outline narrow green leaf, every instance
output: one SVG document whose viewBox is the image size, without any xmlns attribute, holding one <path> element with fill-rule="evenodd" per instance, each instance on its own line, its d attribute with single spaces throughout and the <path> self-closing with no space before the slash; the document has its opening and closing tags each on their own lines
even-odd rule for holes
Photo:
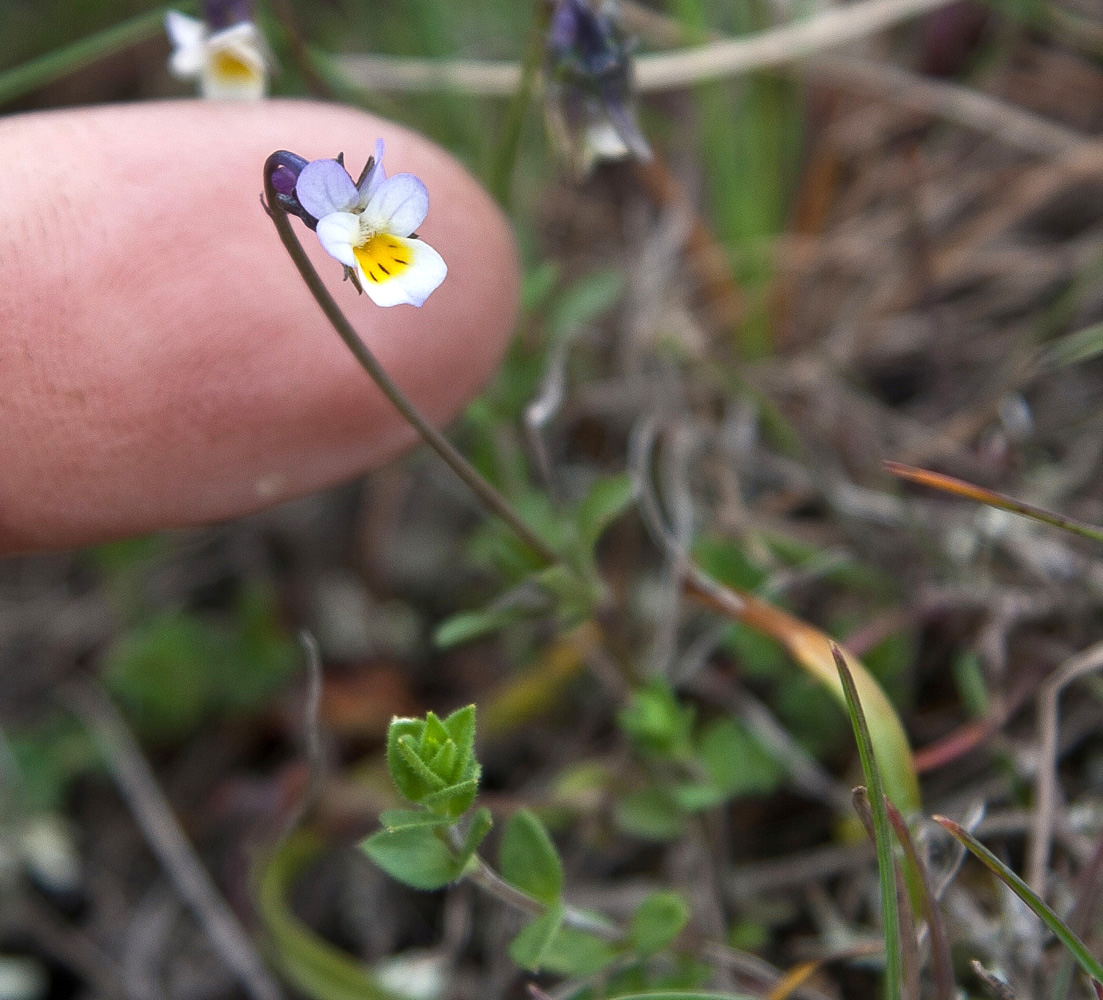
<svg viewBox="0 0 1103 1000">
<path fill-rule="evenodd" d="M 888 818 L 884 788 L 869 730 L 851 671 L 838 647 L 832 644 L 832 652 L 844 690 L 848 711 L 854 731 L 863 770 L 870 793 L 880 883 L 886 963 L 885 992 L 886 1000 L 898 1000 L 902 996 L 903 966 L 891 825 Z"/>
<path fill-rule="evenodd" d="M 626 833 L 647 840 L 668 841 L 679 837 L 683 830 L 684 818 L 669 795 L 659 788 L 645 788 L 620 796 L 614 806 L 614 818 L 619 828 Z"/>
<path fill-rule="evenodd" d="M 452 820 L 445 816 L 440 816 L 422 809 L 387 809 L 379 814 L 379 821 L 385 828 L 393 833 L 397 830 L 411 830 L 417 827 L 439 828 L 452 825 Z"/>
<path fill-rule="evenodd" d="M 479 776 L 477 772 L 474 777 L 441 790 L 424 796 L 420 800 L 422 805 L 436 813 L 451 820 L 458 819 L 471 805 L 477 795 L 479 783 Z"/>
<path fill-rule="evenodd" d="M 440 648 L 447 649 L 473 640 L 497 631 L 531 615 L 531 610 L 522 604 L 513 604 L 502 607 L 493 607 L 458 613 L 448 618 L 438 626 L 434 633 L 434 642 Z"/>
<path fill-rule="evenodd" d="M 622 295 L 625 285 L 625 276 L 620 270 L 604 269 L 591 273 L 580 279 L 557 298 L 548 318 L 548 328 L 553 340 L 558 340 L 595 320 L 615 305 Z"/>
<path fill-rule="evenodd" d="M 367 838 L 361 846 L 371 859 L 396 880 L 417 889 L 431 890 L 440 888 L 457 879 L 462 873 L 464 866 L 431 828 L 418 827 L 391 831 L 380 831 Z"/>
<path fill-rule="evenodd" d="M 658 892 L 647 898 L 633 914 L 629 927 L 629 941 L 633 949 L 644 958 L 654 955 L 670 945 L 682 931 L 689 919 L 689 908 L 681 896 L 673 892 Z"/>
<path fill-rule="evenodd" d="M 443 722 L 443 726 L 458 749 L 462 758 L 466 759 L 473 753 L 476 730 L 476 706 L 472 704 L 451 713 Z"/>
<path fill-rule="evenodd" d="M 563 869 L 558 853 L 547 831 L 541 822 L 531 811 L 522 809 L 512 816 L 506 828 L 501 847 L 501 873 L 507 882 L 538 900 L 550 905 L 558 901 L 563 887 Z"/>
<path fill-rule="evenodd" d="M 577 514 L 579 535 L 587 552 L 591 551 L 608 526 L 631 506 L 636 494 L 635 478 L 627 472 L 612 477 L 598 480 L 578 507 Z"/>
<path fill-rule="evenodd" d="M 509 945 L 509 954 L 513 961 L 521 967 L 535 972 L 540 968 L 558 933 L 562 924 L 564 912 L 563 904 L 557 904 L 525 926 Z"/>
<path fill-rule="evenodd" d="M 1099 984 L 1103 984 L 1103 963 L 1093 956 L 1084 943 L 1030 887 L 998 858 L 959 824 L 942 816 L 937 815 L 932 818 L 941 825 L 970 851 L 1020 898 L 1047 926 L 1069 951 L 1085 973 Z"/>
<path fill-rule="evenodd" d="M 483 806 L 473 815 L 469 824 L 460 855 L 460 860 L 465 866 L 474 854 L 493 826 L 493 820 L 490 810 Z"/>
</svg>

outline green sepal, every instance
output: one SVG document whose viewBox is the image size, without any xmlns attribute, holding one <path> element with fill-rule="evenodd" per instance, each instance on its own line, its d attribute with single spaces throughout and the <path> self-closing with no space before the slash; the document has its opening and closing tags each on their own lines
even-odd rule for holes
<svg viewBox="0 0 1103 1000">
<path fill-rule="evenodd" d="M 507 882 L 538 900 L 550 905 L 557 902 L 562 892 L 564 877 L 562 864 L 557 851 L 544 825 L 530 810 L 521 809 L 511 817 L 502 840 L 500 859 L 501 873 Z"/>
<path fill-rule="evenodd" d="M 557 904 L 525 926 L 509 945 L 509 955 L 517 965 L 534 972 L 540 968 L 546 955 L 551 948 L 561 928 L 564 914 L 563 904 Z"/>
<path fill-rule="evenodd" d="M 643 957 L 650 957 L 668 947 L 681 933 L 689 919 L 690 913 L 687 905 L 681 896 L 673 892 L 658 892 L 646 898 L 633 914 L 629 927 L 629 941 L 632 948 Z"/>
<path fill-rule="evenodd" d="M 436 830 L 428 827 L 412 827 L 393 831 L 385 830 L 377 832 L 362 842 L 362 848 L 372 860 L 393 878 L 416 889 L 428 890 L 439 889 L 460 877 L 465 866 L 439 837 Z"/>
</svg>

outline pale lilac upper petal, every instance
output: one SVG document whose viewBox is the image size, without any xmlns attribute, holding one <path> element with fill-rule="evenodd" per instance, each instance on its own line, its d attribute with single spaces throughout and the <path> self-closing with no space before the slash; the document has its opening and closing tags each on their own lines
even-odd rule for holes
<svg viewBox="0 0 1103 1000">
<path fill-rule="evenodd" d="M 381 182 L 363 213 L 368 227 L 377 232 L 384 232 L 403 237 L 410 236 L 424 220 L 428 212 L 429 204 L 428 192 L 422 181 L 412 174 L 399 174 Z"/>
<path fill-rule="evenodd" d="M 360 219 L 358 215 L 346 212 L 335 212 L 322 217 L 318 223 L 316 233 L 324 249 L 332 256 L 342 263 L 350 267 L 358 267 L 352 247 L 359 241 L 360 230 Z"/>
<path fill-rule="evenodd" d="M 336 212 L 346 212 L 358 206 L 358 194 L 355 184 L 343 166 L 334 159 L 314 160 L 305 166 L 299 176 L 296 186 L 296 194 L 303 207 L 314 218 L 319 219 Z"/>
<path fill-rule="evenodd" d="M 366 207 L 374 193 L 386 178 L 386 172 L 382 164 L 385 149 L 384 140 L 381 138 L 376 140 L 373 156 L 374 162 L 372 169 L 365 175 L 359 186 L 359 207 L 362 209 Z"/>
</svg>

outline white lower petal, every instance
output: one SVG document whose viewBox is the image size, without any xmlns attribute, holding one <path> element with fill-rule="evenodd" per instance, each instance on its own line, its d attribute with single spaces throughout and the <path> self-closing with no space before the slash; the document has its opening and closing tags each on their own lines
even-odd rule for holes
<svg viewBox="0 0 1103 1000">
<path fill-rule="evenodd" d="M 376 305 L 387 307 L 405 304 L 420 307 L 434 290 L 442 283 L 447 273 L 447 266 L 439 253 L 422 240 L 395 236 L 397 240 L 408 250 L 410 257 L 409 267 L 379 283 L 371 281 L 357 263 L 363 289 Z"/>
<path fill-rule="evenodd" d="M 327 252 L 341 263 L 354 268 L 359 267 L 353 252 L 353 247 L 360 239 L 360 216 L 345 212 L 337 212 L 327 215 L 319 220 L 316 231 L 320 242 Z"/>
</svg>

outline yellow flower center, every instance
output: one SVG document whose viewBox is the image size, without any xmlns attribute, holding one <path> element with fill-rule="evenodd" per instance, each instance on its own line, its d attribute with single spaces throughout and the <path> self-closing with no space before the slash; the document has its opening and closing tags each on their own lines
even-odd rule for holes
<svg viewBox="0 0 1103 1000">
<path fill-rule="evenodd" d="M 353 248 L 354 255 L 368 280 L 377 284 L 385 282 L 401 273 L 411 265 L 411 250 L 394 236 L 384 233 L 380 233 L 371 236 L 364 244 Z"/>
<path fill-rule="evenodd" d="M 229 84 L 243 84 L 252 80 L 256 75 L 256 69 L 230 51 L 219 51 L 212 54 L 211 59 L 211 69 L 214 76 Z"/>
</svg>

